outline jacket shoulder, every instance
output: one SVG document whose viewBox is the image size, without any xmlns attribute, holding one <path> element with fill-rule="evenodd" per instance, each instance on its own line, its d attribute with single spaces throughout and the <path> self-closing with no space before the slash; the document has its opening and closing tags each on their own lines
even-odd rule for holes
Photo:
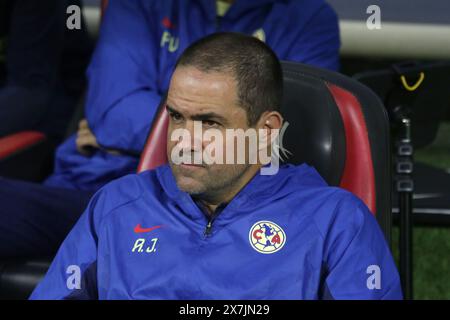
<svg viewBox="0 0 450 320">
<path fill-rule="evenodd" d="M 145 190 L 151 189 L 151 186 L 156 183 L 156 177 L 153 171 L 147 171 L 140 174 L 130 174 L 117 179 L 109 183 L 100 189 L 93 197 L 90 204 L 93 208 L 97 218 L 102 219 L 117 209 L 132 202 L 138 201 L 142 197 Z"/>
</svg>

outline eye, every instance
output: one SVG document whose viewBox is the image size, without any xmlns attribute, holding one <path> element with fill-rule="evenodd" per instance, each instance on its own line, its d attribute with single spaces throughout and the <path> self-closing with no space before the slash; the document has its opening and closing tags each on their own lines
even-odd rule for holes
<svg viewBox="0 0 450 320">
<path fill-rule="evenodd" d="M 182 118 L 181 114 L 180 114 L 176 112 L 170 111 L 169 114 L 170 118 L 175 122 L 178 122 L 182 120 Z"/>
<path fill-rule="evenodd" d="M 208 127 L 215 127 L 219 126 L 219 123 L 216 122 L 211 120 L 203 120 L 202 122 L 203 126 Z"/>
</svg>

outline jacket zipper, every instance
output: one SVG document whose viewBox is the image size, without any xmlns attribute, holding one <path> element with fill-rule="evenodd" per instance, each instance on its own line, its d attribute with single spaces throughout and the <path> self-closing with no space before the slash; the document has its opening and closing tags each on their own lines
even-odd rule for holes
<svg viewBox="0 0 450 320">
<path fill-rule="evenodd" d="M 215 210 L 215 211 L 208 215 L 207 214 L 208 221 L 205 227 L 204 232 L 204 237 L 206 238 L 210 236 L 211 236 L 212 232 L 213 223 L 218 216 L 219 215 L 225 210 L 224 204 L 220 204 Z M 197 205 L 197 209 L 199 209 L 199 208 Z M 205 209 L 203 210 L 208 210 L 206 209 Z"/>
<path fill-rule="evenodd" d="M 212 220 L 209 220 L 207 224 L 204 232 L 204 236 L 207 237 L 211 235 L 212 231 Z"/>
<path fill-rule="evenodd" d="M 211 216 L 205 228 L 204 233 L 205 238 L 209 237 L 212 233 L 212 228 L 215 217 L 213 216 Z"/>
<path fill-rule="evenodd" d="M 211 236 L 212 232 L 213 223 L 218 215 L 224 210 L 223 207 L 221 210 L 220 208 L 218 212 L 216 208 L 216 211 L 209 216 L 208 222 L 205 228 L 204 233 L 205 238 Z"/>
</svg>

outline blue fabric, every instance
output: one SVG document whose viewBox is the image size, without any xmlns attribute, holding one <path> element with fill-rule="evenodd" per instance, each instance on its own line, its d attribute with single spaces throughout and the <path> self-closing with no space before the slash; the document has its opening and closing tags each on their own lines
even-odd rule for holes
<svg viewBox="0 0 450 320">
<path fill-rule="evenodd" d="M 52 187 L 60 187 L 70 189 L 80 189 L 84 191 L 97 190 L 107 182 L 122 176 L 124 172 L 130 173 L 135 172 L 138 164 L 138 158 L 127 155 L 114 155 L 104 151 L 98 151 L 92 157 L 87 157 L 79 153 L 76 147 L 76 136 L 72 135 L 68 140 L 57 149 L 56 154 L 57 162 L 56 160 L 55 174 L 51 175 L 44 183 L 45 186 Z"/>
<path fill-rule="evenodd" d="M 69 189 L 47 187 L 39 184 L 3 178 L 0 177 L 0 200 L 1 206 L 0 211 L 1 215 L 0 224 L 0 259 L 22 257 L 40 257 L 53 256 L 57 251 L 62 241 L 73 227 L 88 203 L 94 192 L 79 191 L 75 192 Z"/>
<path fill-rule="evenodd" d="M 339 34 L 337 18 L 330 6 L 321 0 L 237 0 L 224 17 L 216 19 L 215 0 L 162 0 L 158 1 L 136 0 L 116 0 L 110 2 L 102 23 L 99 41 L 88 71 L 89 85 L 86 107 L 87 119 L 101 146 L 139 154 L 143 148 L 154 115 L 162 95 L 168 88 L 170 78 L 177 59 L 185 48 L 194 41 L 217 31 L 233 31 L 251 34 L 263 28 L 266 43 L 274 49 L 280 59 L 302 62 L 330 69 L 337 70 L 339 65 Z M 57 153 L 54 175 L 45 182 L 49 185 L 89 190 L 111 181 L 115 177 L 131 173 L 136 169 L 137 162 L 132 156 L 116 157 L 99 151 L 90 157 L 74 156 L 76 150 L 72 140 L 67 140 Z"/>
<path fill-rule="evenodd" d="M 328 187 L 315 170 L 307 165 L 295 166 L 283 166 L 277 174 L 272 176 L 256 175 L 219 214 L 213 223 L 210 236 L 204 236 L 208 219 L 188 194 L 179 190 L 169 167 L 165 166 L 136 175 L 129 175 L 109 184 L 96 193 L 83 215 L 62 245 L 46 276 L 31 295 L 31 299 L 97 298 L 104 299 L 402 299 L 400 281 L 393 259 L 378 224 L 365 205 L 351 193 L 335 187 Z M 264 235 L 274 240 L 276 234 L 283 245 L 270 253 L 260 253 L 252 243 L 254 226 L 258 222 L 264 226 Z M 80 269 L 79 287 L 70 289 L 67 285 L 73 265 Z M 378 284 L 371 280 L 374 266 L 379 269 Z M 153 230 L 138 234 L 141 228 Z M 277 225 L 281 230 L 274 229 L 273 224 Z M 145 242 L 141 247 L 135 245 Z"/>
</svg>

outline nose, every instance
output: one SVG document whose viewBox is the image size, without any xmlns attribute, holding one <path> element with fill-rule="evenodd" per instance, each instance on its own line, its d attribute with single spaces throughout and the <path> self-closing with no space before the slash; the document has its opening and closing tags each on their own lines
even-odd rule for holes
<svg viewBox="0 0 450 320">
<path fill-rule="evenodd" d="M 177 146 L 185 152 L 202 152 L 202 125 L 201 121 L 186 121 L 185 127 L 183 129 L 183 134 L 179 137 L 179 141 Z"/>
</svg>

